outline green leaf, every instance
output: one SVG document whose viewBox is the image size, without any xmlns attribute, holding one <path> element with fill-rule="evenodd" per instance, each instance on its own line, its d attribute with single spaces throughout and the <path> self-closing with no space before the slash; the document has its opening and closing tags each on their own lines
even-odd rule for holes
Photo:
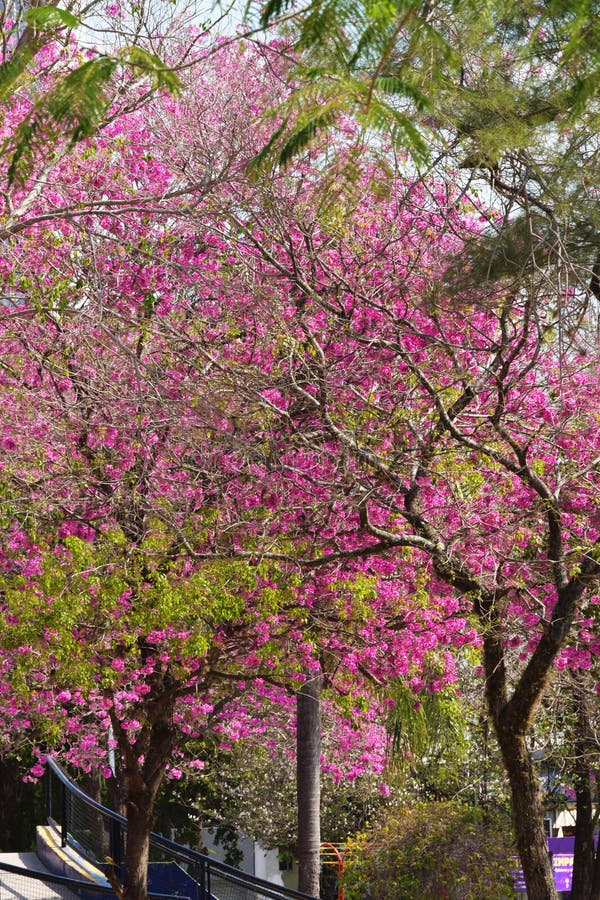
<svg viewBox="0 0 600 900">
<path fill-rule="evenodd" d="M 272 151 L 284 134 L 287 124 L 287 119 L 274 133 L 268 142 L 250 162 L 249 167 L 250 172 L 255 171 L 257 172 L 270 156 Z"/>
<path fill-rule="evenodd" d="M 172 93 L 178 93 L 182 88 L 182 83 L 173 70 L 168 68 L 158 56 L 137 46 L 133 46 L 125 49 L 120 58 L 129 68 L 153 79 L 153 86 L 157 88 L 163 88 Z"/>
<path fill-rule="evenodd" d="M 25 46 L 17 48 L 10 60 L 0 65 L 0 102 L 5 101 L 13 92 L 17 81 L 32 60 L 34 55 L 34 50 L 30 44 L 26 44 Z"/>
<path fill-rule="evenodd" d="M 26 21 L 37 33 L 28 40 L 17 45 L 11 57 L 0 65 L 0 102 L 4 101 L 10 97 L 14 90 L 16 83 L 33 59 L 44 41 L 43 34 L 64 26 L 68 28 L 75 28 L 79 23 L 79 19 L 67 10 L 62 10 L 52 6 L 43 6 L 29 9 L 26 14 Z"/>
<path fill-rule="evenodd" d="M 35 159 L 51 145 L 65 138 L 72 146 L 95 133 L 111 100 L 111 95 L 108 89 L 115 72 L 119 66 L 125 66 L 151 78 L 154 88 L 162 88 L 174 93 L 180 91 L 181 83 L 173 71 L 166 67 L 159 57 L 140 48 L 127 48 L 117 57 L 103 55 L 84 63 L 58 83 L 47 95 L 41 97 L 30 114 L 18 127 L 1 149 L 11 160 L 8 172 L 9 185 L 24 180 L 32 170 Z M 3 85 L 0 80 L 0 94 Z"/>
<path fill-rule="evenodd" d="M 68 10 L 60 9 L 54 6 L 38 6 L 27 10 L 26 17 L 27 24 L 42 30 L 48 30 L 63 26 L 73 30 L 80 24 L 80 20 L 72 13 Z"/>
<path fill-rule="evenodd" d="M 280 15 L 282 10 L 288 4 L 283 0 L 269 0 L 264 6 L 261 13 L 260 20 L 261 27 L 265 28 L 268 27 L 271 21 Z"/>
<path fill-rule="evenodd" d="M 290 134 L 281 149 L 279 156 L 280 163 L 285 166 L 296 156 L 309 145 L 315 136 L 321 131 L 332 125 L 336 118 L 337 110 L 328 107 L 324 112 L 314 111 L 313 115 Z"/>
<path fill-rule="evenodd" d="M 8 172 L 9 184 L 23 180 L 31 170 L 34 160 L 43 147 L 64 135 L 72 145 L 93 133 L 108 102 L 106 88 L 118 64 L 116 59 L 104 56 L 85 63 L 62 80 L 50 93 L 39 100 L 32 112 L 19 126 L 5 148 L 11 155 L 11 162 Z"/>
</svg>

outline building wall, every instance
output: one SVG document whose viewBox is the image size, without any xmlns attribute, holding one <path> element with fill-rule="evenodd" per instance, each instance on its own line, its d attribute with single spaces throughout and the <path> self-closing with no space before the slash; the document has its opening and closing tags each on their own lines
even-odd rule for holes
<svg viewBox="0 0 600 900">
<path fill-rule="evenodd" d="M 274 884 L 282 886 L 295 887 L 297 883 L 295 871 L 282 873 L 279 864 L 279 855 L 277 850 L 265 850 L 258 844 L 246 837 L 240 836 L 238 840 L 238 847 L 242 854 L 242 860 L 239 867 L 244 872 L 269 881 Z M 203 829 L 203 841 L 209 855 L 220 861 L 224 862 L 224 848 L 216 842 L 214 833 L 212 829 Z"/>
</svg>

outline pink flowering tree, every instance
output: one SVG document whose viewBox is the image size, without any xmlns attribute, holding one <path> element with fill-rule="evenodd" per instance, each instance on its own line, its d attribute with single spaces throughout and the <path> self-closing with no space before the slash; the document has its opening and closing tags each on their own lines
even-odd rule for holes
<svg viewBox="0 0 600 900">
<path fill-rule="evenodd" d="M 425 607 L 432 623 L 439 622 L 450 644 L 470 640 L 480 646 L 487 704 L 510 782 L 515 830 L 529 894 L 539 900 L 556 896 L 545 844 L 537 774 L 526 740 L 555 668 L 588 669 L 600 648 L 594 628 L 598 578 L 598 457 L 597 356 L 583 324 L 573 344 L 555 339 L 561 309 L 590 289 L 575 277 L 567 291 L 562 275 L 551 270 L 526 284 L 505 282 L 472 284 L 456 274 L 466 240 L 471 245 L 486 223 L 445 186 L 396 182 L 387 196 L 375 195 L 367 178 L 358 185 L 354 206 L 347 204 L 345 222 L 328 205 L 322 206 L 309 178 L 297 176 L 297 202 L 279 206 L 279 220 L 272 215 L 273 192 L 264 191 L 244 216 L 236 215 L 238 265 L 261 275 L 255 302 L 278 353 L 264 379 L 261 405 L 270 425 L 263 442 L 278 447 L 268 462 L 286 479 L 286 503 L 298 512 L 284 523 L 291 540 L 310 529 L 300 563 L 309 569 L 356 559 L 389 561 L 400 580 L 411 570 L 405 589 L 414 610 Z"/>
<path fill-rule="evenodd" d="M 32 179 L 37 195 L 60 158 L 69 154 L 77 143 L 97 133 L 107 121 L 112 121 L 124 110 L 131 111 L 136 105 L 146 103 L 157 89 L 177 92 L 181 85 L 175 73 L 198 39 L 199 30 L 187 27 L 194 16 L 193 0 L 173 3 L 168 10 L 144 7 L 121 0 L 108 4 L 101 2 L 83 3 L 73 0 L 62 7 L 55 2 L 30 4 L 21 0 L 8 0 L 0 12 L 0 102 L 3 107 L 2 144 L 4 191 L 18 184 L 22 187 Z M 22 213 L 27 191 L 15 207 L 6 196 L 10 221 Z M 212 24 L 207 18 L 203 29 L 208 32 Z M 30 89 L 35 78 L 35 91 Z"/>
<path fill-rule="evenodd" d="M 234 701 L 235 715 L 229 716 L 213 729 L 220 737 L 220 746 L 209 754 L 199 778 L 190 777 L 170 784 L 165 800 L 159 800 L 159 827 L 163 829 L 173 823 L 193 846 L 202 842 L 201 826 L 219 829 L 227 847 L 229 834 L 240 833 L 257 841 L 264 848 L 281 848 L 296 853 L 298 835 L 294 739 L 296 707 L 294 693 L 265 684 L 261 687 L 254 679 L 254 691 Z M 325 688 L 322 704 L 321 812 L 323 840 L 342 842 L 370 821 L 392 791 L 387 780 L 387 756 L 386 709 L 374 702 L 365 711 L 360 698 L 353 698 Z M 202 818 L 190 820 L 189 808 L 197 809 Z M 246 724 L 240 735 L 240 723 Z"/>
<path fill-rule="evenodd" d="M 202 184 L 180 190 L 181 168 L 166 169 L 152 152 L 157 129 L 139 114 L 116 119 L 80 154 L 62 155 L 54 167 L 52 188 L 14 183 L 6 211 L 3 274 L 6 303 L 2 322 L 3 394 L 12 409 L 3 426 L 6 541 L 3 550 L 4 618 L 10 632 L 3 644 L 3 704 L 17 731 L 42 730 L 40 748 L 62 749 L 65 758 L 85 767 L 106 765 L 111 739 L 119 752 L 122 789 L 129 825 L 124 889 L 126 897 L 145 897 L 148 842 L 156 793 L 165 774 L 180 774 L 173 752 L 190 735 L 199 733 L 241 690 L 242 675 L 261 673 L 256 650 L 279 630 L 277 608 L 292 597 L 275 572 L 248 562 L 195 563 L 189 560 L 182 535 L 206 538 L 225 525 L 219 521 L 220 503 L 229 480 L 226 463 L 206 436 L 227 428 L 231 410 L 215 369 L 198 382 L 210 341 L 190 327 L 195 317 L 209 314 L 221 262 L 208 256 L 191 228 L 171 239 L 166 213 L 178 216 L 176 197 L 194 192 L 198 204 L 236 157 L 219 155 L 217 142 L 236 121 L 212 118 L 213 142 L 194 148 L 194 166 L 204 168 Z M 185 363 L 176 348 L 185 344 L 190 330 L 194 349 Z M 191 289 L 201 280 L 202 311 Z M 15 100 L 11 112 L 16 122 L 24 113 Z M 10 137 L 13 120 L 8 116 L 4 123 Z M 174 291 L 171 273 L 181 272 Z M 156 201 L 156 219 L 146 215 Z M 208 103 L 208 84 L 201 102 Z M 218 344 L 221 328 L 211 338 Z"/>
<path fill-rule="evenodd" d="M 262 681 L 289 687 L 336 682 L 337 689 L 356 697 L 365 678 L 375 683 L 396 674 L 415 675 L 440 664 L 437 639 L 417 641 L 418 630 L 443 633 L 442 621 L 403 602 L 399 582 L 384 560 L 304 576 L 290 563 L 297 543 L 313 542 L 312 525 L 300 529 L 299 485 L 289 489 L 277 473 L 268 478 L 260 377 L 276 359 L 264 326 L 255 316 L 253 295 L 223 232 L 229 210 L 239 206 L 239 192 L 252 192 L 243 171 L 255 147 L 243 125 L 257 117 L 272 91 L 272 61 L 240 49 L 222 57 L 218 79 L 212 66 L 197 66 L 184 101 L 164 96 L 160 105 L 121 116 L 101 131 L 96 142 L 58 160 L 51 187 L 13 186 L 13 205 L 20 211 L 8 219 L 1 265 L 6 304 L 0 325 L 3 362 L 0 391 L 12 414 L 2 424 L 5 541 L 2 557 L 3 610 L 7 633 L 2 645 L 2 703 L 13 733 L 38 732 L 40 759 L 49 748 L 81 767 L 106 767 L 110 749 L 119 750 L 119 776 L 129 821 L 124 896 L 138 900 L 146 895 L 147 842 L 160 782 L 204 761 L 186 758 L 186 741 L 223 726 L 241 736 L 258 726 L 242 716 L 233 701 Z M 295 541 L 279 538 L 275 517 L 288 520 Z M 402 608 L 411 627 L 390 629 L 389 620 Z M 320 755 L 317 744 L 309 774 L 318 774 Z M 236 89 L 241 78 L 249 85 L 243 98 Z M 311 867 L 318 852 L 318 841 L 310 847 Z"/>
<path fill-rule="evenodd" d="M 85 768 L 106 766 L 112 739 L 120 757 L 119 777 L 128 819 L 124 896 L 145 897 L 148 842 L 156 793 L 166 773 L 178 778 L 182 768 L 175 754 L 191 736 L 197 737 L 244 687 L 246 680 L 270 669 L 258 651 L 267 644 L 282 646 L 287 627 L 283 610 L 296 599 L 296 587 L 279 567 L 245 560 L 194 561 L 182 547 L 181 534 L 209 537 L 220 529 L 219 510 L 229 480 L 215 463 L 215 445 L 202 437 L 225 414 L 198 389 L 195 367 L 168 366 L 168 342 L 147 334 L 148 311 L 144 281 L 136 295 L 133 276 L 127 296 L 127 310 L 115 306 L 109 315 L 88 303 L 84 317 L 53 317 L 29 304 L 6 314 L 2 336 L 5 376 L 2 393 L 13 410 L 3 429 L 6 531 L 2 565 L 3 613 L 8 632 L 3 643 L 3 701 L 16 729 L 36 728 L 41 748 L 61 749 L 64 757 Z M 35 273 L 49 299 L 52 285 L 43 268 Z M 194 459 L 195 477 L 180 458 Z M 205 387 L 217 394 L 217 384 L 207 377 Z M 177 320 L 165 317 L 164 324 L 170 330 Z M 186 339 L 178 326 L 173 337 Z"/>
<path fill-rule="evenodd" d="M 457 277 L 451 266 L 485 227 L 468 199 L 440 183 L 392 181 L 382 193 L 377 169 L 367 173 L 352 196 L 322 199 L 321 180 L 327 145 L 269 181 L 249 182 L 244 167 L 263 135 L 256 118 L 273 96 L 277 57 L 257 56 L 246 49 L 195 75 L 184 102 L 172 99 L 109 125 L 98 140 L 57 168 L 52 190 L 31 193 L 3 248 L 4 289 L 13 302 L 3 317 L 2 393 L 13 414 L 3 425 L 8 530 L 3 574 L 11 635 L 5 651 L 5 670 L 23 678 L 32 716 L 42 694 L 30 690 L 35 659 L 44 659 L 40 684 L 72 663 L 80 686 L 61 686 L 64 702 L 111 724 L 128 769 L 127 790 L 144 791 L 145 739 L 164 775 L 176 740 L 173 723 L 196 730 L 192 720 L 225 708 L 247 678 L 304 679 L 301 695 L 315 711 L 322 681 L 334 675 L 354 691 L 362 678 L 382 682 L 394 676 L 434 690 L 453 678 L 453 655 L 465 642 L 480 648 L 487 701 L 511 785 L 516 835 L 531 898 L 554 898 L 541 821 L 541 801 L 526 738 L 555 667 L 586 668 L 599 650 L 593 627 L 597 577 L 597 357 L 585 343 L 566 347 L 555 339 L 556 310 L 571 300 L 570 286 L 547 277 L 520 284 L 475 285 Z M 98 649 L 91 669 L 76 670 L 77 651 L 62 661 L 57 648 L 62 615 L 87 667 L 91 641 Z M 34 604 L 49 616 L 40 649 L 18 631 Z M 143 896 L 143 875 L 136 870 L 128 896 Z M 203 696 L 199 708 L 189 709 L 191 692 Z"/>
<path fill-rule="evenodd" d="M 192 384 L 179 367 L 158 376 L 141 327 L 109 328 L 106 319 L 89 347 L 77 320 L 39 323 L 33 308 L 30 316 L 8 314 L 1 339 L 6 368 L 2 391 L 13 412 L 0 437 L 7 456 L 4 467 L 7 538 L 2 557 L 3 616 L 8 630 L 2 645 L 4 711 L 13 731 L 37 730 L 41 755 L 49 747 L 84 769 L 101 766 L 106 774 L 110 749 L 118 749 L 120 784 L 128 818 L 125 896 L 144 896 L 148 841 L 156 795 L 164 776 L 178 777 L 187 764 L 193 771 L 203 760 L 186 759 L 186 742 L 220 730 L 238 738 L 260 730 L 235 699 L 263 682 L 292 686 L 321 672 L 350 698 L 358 698 L 363 677 L 378 681 L 397 671 L 421 672 L 418 653 L 408 661 L 416 633 L 390 634 L 383 610 L 364 606 L 370 598 L 391 596 L 384 577 L 350 575 L 345 585 L 320 578 L 302 580 L 279 561 L 257 558 L 257 539 L 256 483 L 245 476 L 229 440 L 224 440 L 215 469 L 209 468 L 224 411 L 214 407 L 220 381 L 207 380 L 211 401 L 201 395 L 194 367 Z M 223 551 L 228 515 L 248 536 L 227 559 Z M 384 636 L 390 657 L 372 643 Z M 212 560 L 206 548 L 215 542 L 222 548 Z M 227 503 L 231 484 L 236 486 L 237 503 Z"/>
</svg>

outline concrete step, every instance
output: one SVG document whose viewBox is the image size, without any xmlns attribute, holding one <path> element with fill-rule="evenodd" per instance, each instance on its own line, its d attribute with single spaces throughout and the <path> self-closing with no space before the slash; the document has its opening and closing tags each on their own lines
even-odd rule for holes
<svg viewBox="0 0 600 900">
<path fill-rule="evenodd" d="M 49 871 L 40 861 L 35 853 L 21 853 L 8 853 L 0 854 L 0 900 L 77 900 L 76 895 L 63 886 L 51 884 L 24 874 L 2 870 L 2 864 L 27 871 L 51 875 Z"/>
<path fill-rule="evenodd" d="M 36 848 L 37 856 L 46 867 L 55 874 L 108 887 L 110 886 L 103 872 L 92 863 L 79 854 L 76 849 L 69 844 L 61 846 L 60 834 L 54 826 L 36 826 Z"/>
</svg>

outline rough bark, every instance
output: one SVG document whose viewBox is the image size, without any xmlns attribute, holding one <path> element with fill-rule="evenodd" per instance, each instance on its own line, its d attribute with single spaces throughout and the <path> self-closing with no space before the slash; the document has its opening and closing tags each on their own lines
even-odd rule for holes
<svg viewBox="0 0 600 900">
<path fill-rule="evenodd" d="M 127 838 L 125 860 L 125 873 L 123 889 L 123 900 L 147 900 L 147 884 L 150 836 L 154 803 L 146 790 L 131 792 L 127 802 Z"/>
<path fill-rule="evenodd" d="M 321 674 L 310 673 L 297 695 L 297 788 L 298 824 L 299 890 L 314 897 L 320 897 L 320 764 L 321 742 L 321 714 L 320 703 L 322 680 Z"/>
<path fill-rule="evenodd" d="M 513 826 L 521 863 L 526 880 L 528 900 L 557 900 L 558 896 L 555 886 L 553 872 L 543 827 L 543 808 L 537 768 L 528 750 L 525 735 L 512 732 L 501 727 L 498 730 L 498 738 L 510 785 Z"/>
<path fill-rule="evenodd" d="M 600 900 L 600 880 L 594 881 L 596 860 L 594 849 L 594 832 L 595 822 L 594 811 L 592 766 L 598 755 L 598 744 L 590 715 L 590 686 L 585 679 L 572 673 L 570 679 L 575 716 L 573 738 L 574 763 L 572 773 L 576 802 L 576 815 L 573 875 L 571 894 L 572 900 Z"/>
<path fill-rule="evenodd" d="M 590 900 L 600 900 L 600 837 L 599 837 L 594 858 L 592 876 L 592 883 Z"/>
<path fill-rule="evenodd" d="M 168 691 L 147 705 L 147 723 L 139 734 L 135 745 L 130 744 L 115 714 L 111 716 L 121 755 L 122 767 L 122 784 L 125 800 L 127 831 L 122 896 L 123 900 L 148 900 L 148 868 L 150 840 L 157 794 L 165 773 L 167 764 L 175 743 L 175 732 L 172 722 L 174 695 Z"/>
<path fill-rule="evenodd" d="M 590 773 L 584 759 L 580 757 L 574 772 L 574 784 L 576 800 L 576 816 L 573 876 L 571 891 L 571 900 L 591 900 L 592 879 L 594 856 L 593 831 L 593 815 Z"/>
<path fill-rule="evenodd" d="M 552 656 L 544 674 L 543 667 L 531 666 L 522 676 L 510 699 L 506 663 L 502 641 L 502 633 L 497 618 L 497 607 L 487 599 L 480 602 L 478 613 L 487 616 L 487 632 L 484 638 L 484 661 L 486 680 L 486 697 L 488 710 L 498 741 L 509 781 L 514 832 L 527 889 L 528 900 L 558 900 L 552 867 L 543 826 L 543 808 L 538 771 L 527 746 L 526 737 L 538 699 L 542 696 L 548 679 Z"/>
</svg>

